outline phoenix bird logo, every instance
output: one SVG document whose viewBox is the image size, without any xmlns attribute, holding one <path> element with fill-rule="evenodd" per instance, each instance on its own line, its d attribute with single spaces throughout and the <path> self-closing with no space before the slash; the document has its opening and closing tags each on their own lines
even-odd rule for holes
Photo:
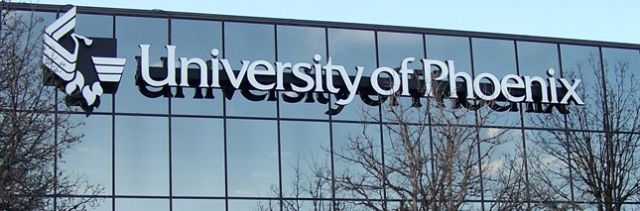
<svg viewBox="0 0 640 211">
<path fill-rule="evenodd" d="M 89 38 L 75 33 L 74 29 L 76 25 L 76 7 L 74 6 L 45 29 L 43 38 L 44 44 L 42 60 L 45 67 L 55 74 L 56 81 L 63 82 L 55 84 L 66 93 L 68 98 L 75 98 L 75 101 L 67 100 L 68 104 L 79 105 L 86 110 L 91 110 L 95 107 L 99 106 L 99 97 L 104 93 L 114 94 L 116 90 L 121 78 L 126 60 L 125 58 L 117 58 L 115 48 L 115 39 L 99 38 Z M 82 98 L 79 103 L 77 98 Z"/>
</svg>

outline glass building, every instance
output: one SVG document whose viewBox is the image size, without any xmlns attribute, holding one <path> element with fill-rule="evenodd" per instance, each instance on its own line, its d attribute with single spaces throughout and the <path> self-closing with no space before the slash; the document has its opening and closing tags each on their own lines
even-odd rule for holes
<svg viewBox="0 0 640 211">
<path fill-rule="evenodd" d="M 89 115 L 79 107 L 61 104 L 55 113 L 70 115 L 71 122 L 84 123 L 70 132 L 82 136 L 82 142 L 65 151 L 61 159 L 56 161 L 55 170 L 105 188 L 96 196 L 82 192 L 51 197 L 68 198 L 96 197 L 102 200 L 96 210 L 372 210 L 371 206 L 392 210 L 410 210 L 411 205 L 429 203 L 414 198 L 428 198 L 441 203 L 456 203 L 459 210 L 504 210 L 524 208 L 593 209 L 598 200 L 588 194 L 588 185 L 580 179 L 581 174 L 569 166 L 577 159 L 562 160 L 557 149 L 549 150 L 555 137 L 567 140 L 579 136 L 605 140 L 609 137 L 622 137 L 637 141 L 639 135 L 634 120 L 625 121 L 623 117 L 638 118 L 634 107 L 612 111 L 620 116 L 618 127 L 605 127 L 598 121 L 589 121 L 589 114 L 603 112 L 603 99 L 616 99 L 608 89 L 629 94 L 629 101 L 638 102 L 633 75 L 640 75 L 640 45 L 592 41 L 431 29 L 340 23 L 104 8 L 77 7 L 75 32 L 86 37 L 116 39 L 117 57 L 127 59 L 116 93 L 101 95 L 99 105 Z M 510 74 L 548 78 L 548 68 L 554 69 L 557 78 L 582 79 L 577 90 L 585 105 L 570 104 L 556 107 L 547 104 L 526 102 L 509 103 L 501 102 L 472 109 L 448 99 L 439 102 L 430 97 L 366 98 L 357 96 L 345 107 L 335 105 L 338 95 L 324 91 L 299 95 L 279 90 L 270 91 L 186 88 L 168 87 L 170 95 L 145 96 L 137 84 L 140 79 L 141 44 L 150 44 L 149 62 L 152 67 L 163 67 L 162 57 L 167 57 L 167 45 L 175 46 L 176 57 L 212 59 L 212 49 L 219 49 L 219 58 L 226 58 L 236 72 L 242 68 L 241 60 L 255 60 L 314 63 L 314 55 L 319 55 L 323 66 L 330 57 L 333 63 L 343 65 L 351 76 L 356 75 L 355 66 L 364 66 L 363 76 L 370 77 L 376 67 L 400 68 L 403 58 L 416 57 L 410 68 L 423 69 L 419 59 L 453 60 L 457 71 L 475 76 L 481 73 L 490 73 L 500 77 Z M 393 130 L 401 127 L 390 108 L 405 105 L 408 125 L 417 135 L 425 158 L 418 183 L 433 191 L 437 183 L 452 190 L 448 198 L 431 197 L 426 193 L 409 194 L 412 182 L 402 169 L 393 169 L 404 160 L 410 162 L 409 153 L 396 142 L 403 137 Z M 46 27 L 67 11 L 70 6 L 15 4 L 16 9 L 44 18 L 39 27 Z M 452 161 L 453 168 L 443 167 L 435 155 L 447 149 L 444 141 L 468 132 L 455 153 L 465 148 L 469 159 Z M 625 200 L 621 207 L 628 210 L 640 209 L 640 200 L 636 195 Z M 580 152 L 561 147 L 569 155 L 580 156 Z M 442 108 L 454 108 L 448 115 L 437 112 Z M 195 97 L 202 91 L 213 97 Z M 448 182 L 437 178 L 452 174 Z M 455 183 L 465 179 L 473 184 Z M 439 205 L 426 205 L 436 211 Z M 640 158 L 634 151 L 630 157 Z M 545 176 L 541 172 L 553 173 Z"/>
</svg>

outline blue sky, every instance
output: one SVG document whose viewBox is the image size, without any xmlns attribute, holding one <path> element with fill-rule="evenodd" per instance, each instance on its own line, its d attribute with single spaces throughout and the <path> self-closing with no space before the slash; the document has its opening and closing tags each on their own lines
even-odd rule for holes
<svg viewBox="0 0 640 211">
<path fill-rule="evenodd" d="M 45 0 L 34 0 L 29 2 L 48 4 L 70 4 L 88 6 L 145 9 L 160 9 L 168 11 L 174 11 L 278 18 L 376 24 L 473 31 L 553 37 L 619 42 L 640 44 L 640 1 L 630 0 L 613 0 L 609 1 L 595 0 L 538 0 L 534 1 L 488 0 L 482 1 L 460 0 L 437 1 L 423 0 L 392 1 L 372 0 L 350 0 L 346 1 L 330 0 L 317 1 L 297 0 L 272 0 L 266 1 L 244 0 L 223 1 L 218 0 L 166 1 L 138 0 L 71 0 L 67 1 Z"/>
</svg>

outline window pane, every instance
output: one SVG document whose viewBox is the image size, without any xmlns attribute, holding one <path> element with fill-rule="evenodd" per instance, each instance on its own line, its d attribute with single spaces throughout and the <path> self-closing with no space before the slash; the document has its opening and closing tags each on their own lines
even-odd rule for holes
<svg viewBox="0 0 640 211">
<path fill-rule="evenodd" d="M 227 120 L 227 127 L 228 179 L 229 195 L 234 196 L 271 196 L 278 195 L 278 157 L 277 130 L 275 121 L 247 120 Z"/>
<path fill-rule="evenodd" d="M 336 197 L 345 198 L 381 198 L 382 188 L 382 181 L 375 179 L 381 172 L 372 170 L 374 166 L 381 170 L 377 164 L 381 163 L 381 156 L 382 154 L 380 136 L 380 128 L 378 124 L 333 123 L 333 131 L 334 175 L 338 183 L 347 184 L 352 184 L 350 180 L 357 181 L 363 180 L 364 184 L 374 186 L 374 190 L 369 189 L 347 190 L 340 188 L 336 190 Z M 375 162 L 371 164 L 363 162 L 369 158 L 374 158 Z"/>
<path fill-rule="evenodd" d="M 640 53 L 638 49 L 625 49 L 603 48 L 602 53 L 605 70 L 607 105 L 608 112 L 612 121 L 615 122 L 613 128 L 609 129 L 614 131 L 635 132 L 640 131 L 640 126 L 635 119 L 639 117 L 640 99 L 640 86 L 637 79 L 640 74 Z"/>
<path fill-rule="evenodd" d="M 57 198 L 57 210 L 75 210 L 98 211 L 112 211 L 112 199 L 108 198 L 83 198 L 79 197 L 71 198 L 66 198 Z M 84 205 L 85 207 L 76 207 L 76 205 Z M 88 201 L 93 201 L 90 203 L 85 203 Z M 81 210 L 80 208 L 85 208 Z"/>
<path fill-rule="evenodd" d="M 99 15 L 82 14 L 78 14 L 76 20 L 76 24 L 75 33 L 85 36 L 92 37 L 113 38 L 113 16 Z"/>
<path fill-rule="evenodd" d="M 151 98 L 144 96 L 136 85 L 135 78 L 137 66 L 137 62 L 134 58 L 141 55 L 139 45 L 142 44 L 147 44 L 151 45 L 149 52 L 149 59 L 150 67 L 162 67 L 160 57 L 166 57 L 167 53 L 165 47 L 168 40 L 168 24 L 166 19 L 128 17 L 118 16 L 116 19 L 116 33 L 118 57 L 127 59 L 123 74 L 115 97 L 116 101 L 116 112 L 156 113 L 162 114 L 167 113 L 168 107 L 168 101 L 166 97 Z"/>
<path fill-rule="evenodd" d="M 80 181 L 86 181 L 87 183 L 82 182 L 78 188 L 77 192 L 70 194 L 87 194 L 89 190 L 86 185 L 97 186 L 101 187 L 103 191 L 98 194 L 110 194 L 112 190 L 112 161 L 111 157 L 112 153 L 112 125 L 111 116 L 93 115 L 86 117 L 83 115 L 71 115 L 68 120 L 72 125 L 82 124 L 70 131 L 70 134 L 76 137 L 82 137 L 80 142 L 70 148 L 65 150 L 61 161 L 58 162 L 60 166 L 60 171 L 74 179 L 80 179 Z"/>
<path fill-rule="evenodd" d="M 486 72 L 494 74 L 496 77 L 501 78 L 508 74 L 517 74 L 514 42 L 507 40 L 496 40 L 488 39 L 472 38 L 473 51 L 474 71 L 475 75 Z M 496 102 L 497 105 L 506 109 L 506 111 L 500 112 L 495 112 L 487 106 L 484 106 L 481 110 L 482 114 L 487 117 L 486 125 L 515 126 L 520 126 L 520 112 L 515 112 L 509 111 L 510 106 L 520 106 L 517 104 L 513 104 L 506 102 Z"/>
<path fill-rule="evenodd" d="M 77 34 L 91 38 L 113 38 L 113 16 L 96 15 L 78 14 L 76 20 L 77 21 L 75 31 Z M 112 101 L 113 95 L 109 94 L 103 94 L 100 98 L 100 105 L 92 111 L 96 112 L 112 112 Z M 75 108 L 79 110 L 79 107 Z"/>
<path fill-rule="evenodd" d="M 212 49 L 222 50 L 221 26 L 221 22 L 191 20 L 171 19 L 171 41 L 173 45 L 177 46 L 176 51 L 176 65 L 180 64 L 178 57 L 195 58 L 200 58 L 206 61 L 210 58 Z M 184 97 L 180 98 L 176 97 L 171 99 L 172 103 L 172 113 L 177 114 L 221 115 L 223 98 L 222 93 L 219 89 L 213 89 L 213 99 L 202 98 L 198 99 L 194 98 L 196 92 L 196 88 L 182 88 Z M 187 74 L 191 75 L 200 76 L 200 71 L 191 71 Z M 198 69 L 198 65 L 191 65 L 190 68 Z M 206 89 L 201 89 L 203 95 L 205 95 Z M 190 84 L 196 86 L 200 84 Z M 207 68 L 207 72 L 211 71 Z"/>
<path fill-rule="evenodd" d="M 486 159 L 482 164 L 482 174 L 484 185 L 484 198 L 490 200 L 521 201 L 526 199 L 524 194 L 526 191 L 526 179 L 525 158 L 521 130 L 496 128 L 481 128 L 479 131 L 479 137 L 485 143 L 481 143 L 480 149 L 482 155 L 487 155 Z M 515 204 L 509 203 L 496 203 L 489 205 L 504 209 Z M 516 206 L 521 208 L 526 207 L 526 203 L 518 206 Z"/>
<path fill-rule="evenodd" d="M 342 29 L 328 29 L 329 58 L 330 56 L 333 64 L 344 66 L 347 73 L 352 76 L 356 74 L 356 66 L 364 66 L 363 76 L 370 76 L 374 69 L 376 68 L 375 35 L 373 31 L 350 30 Z M 377 108 L 363 104 L 361 100 L 355 98 L 352 102 L 342 108 L 341 112 L 333 117 L 333 119 L 342 120 L 360 120 L 363 118 L 362 114 L 363 110 L 378 114 Z M 337 108 L 335 96 L 332 96 L 331 108 Z M 327 63 L 328 58 L 324 58 L 321 62 L 323 64 Z"/>
<path fill-rule="evenodd" d="M 235 211 L 256 210 L 280 210 L 279 207 L 279 201 L 277 200 L 229 200 L 229 211 Z"/>
<path fill-rule="evenodd" d="M 328 123 L 305 122 L 281 121 L 281 142 L 283 195 L 287 197 L 318 197 L 327 198 L 331 197 L 331 184 L 323 179 L 321 175 L 329 173 L 330 166 L 329 141 L 329 127 Z"/>
<path fill-rule="evenodd" d="M 558 78 L 562 77 L 558 59 L 558 49 L 556 44 L 543 43 L 525 42 L 517 41 L 519 71 L 521 76 L 531 76 L 529 77 L 537 76 L 544 79 L 548 78 L 547 69 L 553 69 L 555 73 L 553 77 Z M 557 115 L 557 118 L 562 118 L 562 116 L 558 109 L 553 109 L 551 113 L 546 113 L 524 112 L 524 125 L 530 127 L 538 126 L 536 125 L 537 120 L 549 118 L 550 115 Z M 531 107 L 531 110 L 537 109 L 533 106 L 541 106 L 541 109 L 545 109 L 550 105 L 548 104 L 521 103 L 523 111 L 528 111 L 527 106 Z M 559 88 L 561 86 L 560 82 L 556 80 Z M 547 97 L 551 100 L 551 96 Z"/>
<path fill-rule="evenodd" d="M 434 164 L 434 168 L 436 184 L 446 184 L 450 186 L 437 194 L 446 201 L 451 201 L 457 198 L 470 199 L 478 200 L 482 190 L 480 186 L 480 172 L 478 168 L 482 162 L 478 156 L 480 150 L 478 147 L 480 141 L 477 137 L 477 129 L 473 127 L 445 126 L 433 126 L 431 129 L 432 147 L 431 151 L 433 152 L 430 158 Z"/>
<path fill-rule="evenodd" d="M 22 77 L 16 76 L 13 80 L 32 86 L 27 89 L 20 90 L 16 94 L 23 94 L 35 90 L 42 85 L 41 80 L 43 73 L 40 68 L 43 60 L 40 53 L 43 49 L 43 42 L 42 35 L 44 28 L 51 24 L 56 18 L 56 13 L 44 12 L 20 11 L 15 10 L 8 13 L 4 9 L 2 24 L 2 36 L 7 36 L 7 38 L 3 37 L 3 53 L 6 54 L 2 56 L 3 60 L 8 60 L 10 56 L 21 57 L 28 54 L 27 60 L 22 65 L 29 68 L 20 68 L 22 72 L 33 74 L 31 77 Z M 38 109 L 54 109 L 57 105 L 49 103 L 57 103 L 54 96 L 55 92 L 64 93 L 59 89 L 57 89 L 53 86 L 49 86 L 42 89 L 43 94 L 48 93 L 47 95 L 40 97 L 41 102 L 47 102 L 43 105 L 39 105 Z M 9 107 L 13 109 L 11 105 L 2 104 L 1 108 Z M 6 27 L 15 27 L 17 30 L 6 30 Z M 67 109 L 62 102 L 57 107 Z M 16 74 L 11 74 L 3 73 L 3 77 Z M 16 72 L 19 68 L 11 68 Z M 4 65 L 7 69 L 11 65 Z M 23 100 L 25 103 L 30 101 Z"/>
<path fill-rule="evenodd" d="M 408 64 L 408 68 L 413 69 L 416 74 L 423 69 L 421 59 L 424 58 L 423 47 L 423 36 L 419 34 L 391 33 L 390 32 L 378 32 L 378 50 L 380 66 L 384 66 L 399 69 L 404 59 L 408 57 L 412 57 L 416 59 Z M 411 122 L 416 122 L 424 113 L 423 107 L 414 107 L 414 100 L 418 100 L 421 98 L 401 97 L 396 99 L 388 98 L 382 105 L 383 121 L 389 121 L 394 119 L 394 115 L 389 112 L 393 108 L 395 112 L 401 110 L 404 112 L 399 112 Z M 371 95 L 371 98 L 378 99 L 378 97 Z M 380 119 L 376 115 L 374 119 Z M 377 112 L 372 114 L 377 114 Z"/>
<path fill-rule="evenodd" d="M 469 42 L 469 38 L 465 37 L 444 36 L 432 35 L 427 35 L 425 39 L 428 58 L 444 61 L 450 60 L 454 61 L 455 72 L 464 72 L 473 75 L 473 71 L 471 67 L 471 56 Z M 440 102 L 434 98 L 430 98 L 427 109 L 431 112 L 431 121 L 435 124 L 448 124 L 445 122 L 450 122 L 454 124 L 460 124 L 473 125 L 475 121 L 474 113 L 470 110 L 463 107 L 457 104 L 455 99 L 446 99 Z M 462 78 L 457 78 L 457 82 L 463 82 Z M 471 101 L 467 101 L 471 104 L 475 104 L 477 102 Z M 458 89 L 462 89 L 462 87 L 458 87 Z M 438 108 L 443 105 L 445 107 Z M 429 71 L 433 72 L 435 69 Z"/>
<path fill-rule="evenodd" d="M 167 118 L 150 117 L 144 117 L 116 116 L 115 129 L 116 138 L 115 140 L 116 194 L 131 195 L 147 195 L 164 196 L 168 195 L 169 190 L 168 141 L 168 122 Z"/>
<path fill-rule="evenodd" d="M 220 211 L 225 210 L 225 201 L 223 200 L 196 199 L 175 199 L 172 201 L 173 205 L 173 210 L 180 211 L 184 210 L 185 211 L 205 211 L 218 210 Z"/>
<path fill-rule="evenodd" d="M 285 200 L 283 203 L 283 210 L 305 210 L 322 211 L 326 211 L 331 210 L 332 206 L 332 202 L 329 200 Z"/>
<path fill-rule="evenodd" d="M 136 199 L 127 198 L 125 199 L 116 199 L 116 205 L 115 210 L 122 210 L 149 211 L 166 211 L 170 210 L 169 204 L 169 200 L 165 199 Z"/>
<path fill-rule="evenodd" d="M 384 164 L 388 169 L 386 172 L 389 178 L 387 190 L 387 199 L 402 199 L 401 195 L 408 193 L 403 190 L 414 190 L 408 182 L 412 175 L 421 175 L 429 177 L 433 174 L 432 161 L 430 158 L 432 156 L 429 126 L 425 124 L 417 125 L 405 125 L 401 127 L 398 122 L 383 125 L 384 157 L 385 155 Z M 415 170 L 417 166 L 421 166 L 420 170 Z M 425 181 L 420 183 L 425 185 L 429 183 Z"/>
<path fill-rule="evenodd" d="M 543 201 L 548 200 L 567 201 L 571 200 L 571 185 L 575 185 L 574 191 L 583 190 L 588 190 L 587 186 L 578 185 L 577 180 L 572 181 L 571 177 L 579 178 L 585 175 L 575 172 L 570 172 L 575 168 L 570 168 L 570 163 L 575 166 L 579 160 L 583 163 L 583 159 L 577 158 L 577 156 L 584 157 L 583 150 L 574 147 L 580 145 L 587 146 L 583 144 L 577 145 L 573 143 L 587 143 L 587 140 L 576 139 L 567 137 L 565 131 L 535 130 L 525 130 L 525 138 L 527 150 L 527 157 L 529 180 L 529 188 L 531 193 L 546 193 L 542 195 L 533 195 L 532 200 L 536 200 Z M 599 142 L 604 140 L 594 140 L 594 147 L 598 148 Z M 586 196 L 589 194 L 575 192 L 575 196 Z M 594 200 L 589 197 L 584 200 Z M 573 134 L 580 134 L 580 132 Z M 582 151 L 578 152 L 574 150 Z"/>
<path fill-rule="evenodd" d="M 437 35 L 426 35 L 425 39 L 427 52 L 427 57 L 430 59 L 435 59 L 443 61 L 449 60 L 453 60 L 457 71 L 461 71 L 466 72 L 470 74 L 472 73 L 471 60 L 469 41 L 469 37 L 442 36 Z"/>
<path fill-rule="evenodd" d="M 224 149 L 223 126 L 222 120 L 216 119 L 184 118 L 172 118 L 172 153 L 173 195 L 196 196 L 224 196 Z"/>
<path fill-rule="evenodd" d="M 275 61 L 275 48 L 274 25 L 239 23 L 225 22 L 224 26 L 225 34 L 225 44 L 224 55 L 228 60 L 233 69 L 239 71 L 241 67 L 241 60 L 248 60 L 253 61 L 258 60 Z M 243 96 L 240 90 L 234 90 L 232 100 L 228 100 L 226 105 L 227 115 L 232 116 L 276 117 L 276 102 L 268 100 L 270 94 L 275 95 L 275 92 L 251 90 L 252 95 L 256 95 L 259 101 L 252 101 Z"/>
<path fill-rule="evenodd" d="M 409 64 L 409 68 L 418 69 L 423 69 L 420 60 L 424 57 L 423 48 L 423 36 L 419 34 L 396 33 L 388 32 L 378 32 L 378 50 L 380 66 L 385 66 L 395 68 L 399 68 L 403 59 L 407 57 L 414 57 L 416 60 Z"/>
<path fill-rule="evenodd" d="M 602 83 L 602 77 L 599 49 L 596 47 L 565 45 L 561 45 L 561 50 L 563 74 L 567 79 L 580 79 L 581 81 L 577 91 L 586 105 L 580 106 L 572 104 L 567 106 L 569 112 L 566 123 L 569 129 L 579 129 L 602 130 L 601 117 L 602 111 L 602 107 L 600 103 L 594 103 L 601 99 L 602 93 L 601 85 Z M 553 122 L 549 121 L 545 121 L 545 126 L 551 128 L 560 126 L 557 121 Z M 582 117 L 583 115 L 588 113 L 595 114 L 586 119 Z M 563 121 L 559 123 L 565 123 Z"/>
<path fill-rule="evenodd" d="M 318 54 L 324 58 L 326 54 L 326 49 L 325 30 L 322 28 L 300 27 L 292 26 L 278 26 L 277 30 L 278 36 L 278 60 L 282 62 L 290 62 L 293 64 L 300 62 L 312 64 L 314 55 Z M 325 113 L 329 105 L 318 102 L 318 97 L 319 93 L 310 94 L 306 93 L 290 93 L 280 92 L 279 98 L 280 100 L 280 116 L 286 118 L 322 119 L 329 119 Z M 285 94 L 299 101 L 296 102 L 287 102 L 283 100 Z M 321 94 L 326 97 L 326 94 Z"/>
</svg>

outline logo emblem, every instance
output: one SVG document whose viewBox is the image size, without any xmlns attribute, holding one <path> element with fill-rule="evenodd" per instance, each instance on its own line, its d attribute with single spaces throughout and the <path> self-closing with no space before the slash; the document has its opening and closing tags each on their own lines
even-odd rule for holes
<svg viewBox="0 0 640 211">
<path fill-rule="evenodd" d="M 46 77 L 45 84 L 55 86 L 63 90 L 67 95 L 66 99 L 67 105 L 74 106 L 80 106 L 86 111 L 90 111 L 99 106 L 100 100 L 100 96 L 104 93 L 112 94 L 116 92 L 125 64 L 126 58 L 116 58 L 116 40 L 108 38 L 91 38 L 80 35 L 74 32 L 76 24 L 76 7 L 74 6 L 45 29 L 43 37 L 44 44 L 42 60 L 43 64 L 50 72 Z"/>
</svg>

